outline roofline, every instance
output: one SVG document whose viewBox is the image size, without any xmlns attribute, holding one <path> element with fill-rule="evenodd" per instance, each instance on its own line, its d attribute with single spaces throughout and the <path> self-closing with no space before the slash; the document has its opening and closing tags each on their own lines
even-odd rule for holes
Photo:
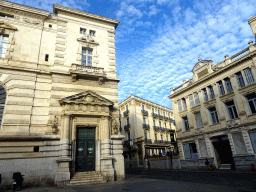
<svg viewBox="0 0 256 192">
<path fill-rule="evenodd" d="M 17 3 L 11 2 L 4 0 L 0 0 L 0 6 L 11 8 L 18 10 L 27 12 L 39 15 L 41 15 L 46 17 L 50 15 L 50 12 L 45 10 L 29 6 L 24 5 Z"/>
<path fill-rule="evenodd" d="M 142 100 L 143 101 L 151 104 L 152 105 L 159 106 L 157 107 L 163 108 L 167 110 L 169 110 L 173 111 L 173 109 L 168 108 L 164 106 L 160 105 L 145 99 L 134 95 L 133 94 L 131 95 L 127 98 L 126 99 L 119 103 L 117 104 L 120 105 L 121 105 L 125 103 L 126 101 L 127 103 L 129 99 L 130 100 L 134 98 L 136 101 L 136 99 L 140 101 Z"/>
<path fill-rule="evenodd" d="M 53 12 L 56 13 L 57 13 L 57 10 L 59 10 L 82 16 L 87 17 L 98 20 L 113 24 L 114 24 L 115 28 L 117 27 L 120 22 L 121 21 L 110 18 L 94 14 L 83 11 L 78 10 L 71 8 L 63 6 L 57 4 L 53 4 Z"/>
</svg>

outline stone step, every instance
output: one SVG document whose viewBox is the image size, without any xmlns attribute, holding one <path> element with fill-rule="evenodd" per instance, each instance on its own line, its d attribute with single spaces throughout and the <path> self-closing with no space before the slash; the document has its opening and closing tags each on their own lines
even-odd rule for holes
<svg viewBox="0 0 256 192">
<path fill-rule="evenodd" d="M 106 181 L 82 181 L 84 182 L 72 183 L 67 184 L 67 186 L 79 186 L 88 185 L 99 184 L 106 183 Z"/>
<path fill-rule="evenodd" d="M 227 170 L 231 170 L 231 165 L 229 164 L 221 164 L 219 168 L 221 170 L 225 170 L 223 169 Z"/>
</svg>

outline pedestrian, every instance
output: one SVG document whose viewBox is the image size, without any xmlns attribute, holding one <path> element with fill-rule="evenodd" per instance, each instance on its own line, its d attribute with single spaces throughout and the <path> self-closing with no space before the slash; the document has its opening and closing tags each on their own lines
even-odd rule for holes
<svg viewBox="0 0 256 192">
<path fill-rule="evenodd" d="M 209 169 L 211 170 L 213 169 L 209 166 L 209 162 L 207 158 L 205 160 L 206 169 L 205 170 Z"/>
<path fill-rule="evenodd" d="M 148 163 L 148 168 L 150 171 L 150 162 L 149 159 L 147 165 Z"/>
</svg>

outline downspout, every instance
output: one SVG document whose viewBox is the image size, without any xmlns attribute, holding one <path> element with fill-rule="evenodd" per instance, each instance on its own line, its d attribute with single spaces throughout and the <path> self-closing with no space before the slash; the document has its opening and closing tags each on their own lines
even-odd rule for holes
<svg viewBox="0 0 256 192">
<path fill-rule="evenodd" d="M 29 127 L 28 131 L 30 136 L 31 135 L 31 131 L 30 133 L 31 127 L 31 123 L 33 111 L 34 104 L 35 94 L 36 86 L 37 78 L 38 74 L 36 73 L 35 85 L 33 93 L 32 105 L 30 119 L 29 123 Z M 48 16 L 44 18 L 43 23 L 43 27 L 42 27 L 40 40 L 39 47 L 38 55 L 37 66 L 36 68 L 38 69 L 39 64 L 40 52 L 41 50 L 42 36 L 44 28 L 44 24 L 46 19 L 50 18 L 51 15 L 49 14 Z"/>
</svg>

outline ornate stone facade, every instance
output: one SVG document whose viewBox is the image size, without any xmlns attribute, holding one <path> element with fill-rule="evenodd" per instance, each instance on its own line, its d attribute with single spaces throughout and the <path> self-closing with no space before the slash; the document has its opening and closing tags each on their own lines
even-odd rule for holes
<svg viewBox="0 0 256 192">
<path fill-rule="evenodd" d="M 124 138 L 116 128 L 118 124 L 118 107 L 117 90 L 120 79 L 116 77 L 115 50 L 115 29 L 118 25 L 119 21 L 85 12 L 76 10 L 58 5 L 53 5 L 54 13 L 5 1 L 0 1 L 0 11 L 2 16 L 0 20 L 0 39 L 2 43 L 0 59 L 0 108 L 1 118 L 0 141 L 0 171 L 2 175 L 2 185 L 11 185 L 13 172 L 20 172 L 26 176 L 24 182 L 31 185 L 54 184 L 67 184 L 77 171 L 95 171 L 102 175 L 105 181 L 124 180 L 124 161 L 120 144 Z M 88 167 L 79 167 L 78 158 L 87 149 L 92 161 L 87 161 Z M 88 143 L 87 148 L 77 147 L 81 142 Z M 86 135 L 88 131 L 92 135 Z"/>
<path fill-rule="evenodd" d="M 249 40 L 249 47 L 243 50 L 231 57 L 225 54 L 225 60 L 215 65 L 213 65 L 211 60 L 203 60 L 199 58 L 197 63 L 192 70 L 193 74 L 193 78 L 183 82 L 184 83 L 175 89 L 171 88 L 171 94 L 169 98 L 172 100 L 174 113 L 174 117 L 177 123 L 177 139 L 182 167 L 197 167 L 204 166 L 204 159 L 208 158 L 213 165 L 217 168 L 225 167 L 250 170 L 252 164 L 256 165 L 256 125 L 255 120 L 256 108 L 256 71 L 255 67 L 256 59 L 256 46 Z M 249 19 L 249 23 L 252 29 L 254 36 L 256 23 L 255 20 L 256 16 Z"/>
</svg>

